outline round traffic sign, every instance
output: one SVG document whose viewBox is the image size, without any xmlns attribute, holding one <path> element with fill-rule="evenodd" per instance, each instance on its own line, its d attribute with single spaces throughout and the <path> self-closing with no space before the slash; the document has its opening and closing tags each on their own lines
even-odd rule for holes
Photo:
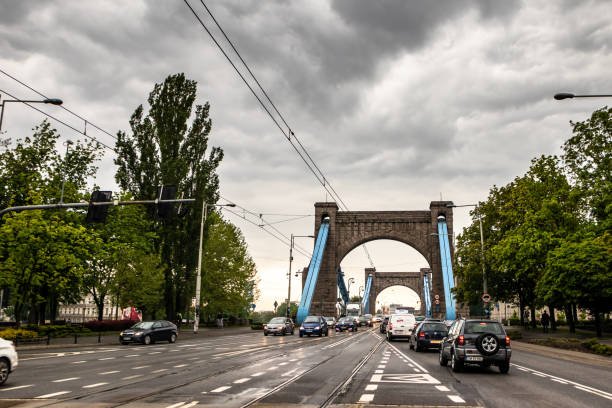
<svg viewBox="0 0 612 408">
<path fill-rule="evenodd" d="M 440 303 L 439 299 L 436 299 L 435 302 L 436 306 L 437 305 Z"/>
<path fill-rule="evenodd" d="M 481 297 L 481 298 L 484 303 L 488 303 L 490 302 L 492 298 L 490 294 L 486 293 L 484 293 Z"/>
<path fill-rule="evenodd" d="M 437 295 L 434 295 L 434 298 L 437 300 L 439 300 L 440 297 L 439 294 L 435 294 Z"/>
</svg>

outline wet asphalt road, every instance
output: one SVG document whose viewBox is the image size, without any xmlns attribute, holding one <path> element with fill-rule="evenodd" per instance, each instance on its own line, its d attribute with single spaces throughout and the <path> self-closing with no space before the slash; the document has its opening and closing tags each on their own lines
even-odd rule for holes
<svg viewBox="0 0 612 408">
<path fill-rule="evenodd" d="M 346 404 L 412 406 L 555 407 L 612 407 L 612 374 L 608 368 L 571 362 L 514 350 L 510 374 L 502 375 L 494 366 L 488 369 L 470 368 L 455 374 L 448 367 L 440 367 L 436 352 L 413 352 L 404 341 L 385 342 L 377 330 L 362 330 L 356 333 L 330 333 L 330 337 L 263 336 L 261 332 L 210 338 L 180 340 L 174 344 L 137 345 L 21 352 L 19 367 L 0 390 L 0 408 L 9 406 L 30 407 L 46 406 L 63 407 L 157 407 L 180 408 L 203 406 L 227 407 L 316 406 L 341 406 Z"/>
</svg>

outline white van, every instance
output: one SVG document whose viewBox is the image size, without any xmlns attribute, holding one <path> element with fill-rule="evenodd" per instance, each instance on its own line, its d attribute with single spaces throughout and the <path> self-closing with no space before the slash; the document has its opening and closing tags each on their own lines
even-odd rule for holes
<svg viewBox="0 0 612 408">
<path fill-rule="evenodd" d="M 386 336 L 388 341 L 391 341 L 395 338 L 409 338 L 414 330 L 416 322 L 416 317 L 412 314 L 393 314 L 390 318 L 386 330 Z"/>
</svg>

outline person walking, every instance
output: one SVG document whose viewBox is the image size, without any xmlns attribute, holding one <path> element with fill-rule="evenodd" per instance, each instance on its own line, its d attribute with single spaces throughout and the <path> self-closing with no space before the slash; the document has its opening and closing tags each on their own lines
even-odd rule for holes
<svg viewBox="0 0 612 408">
<path fill-rule="evenodd" d="M 221 312 L 219 312 L 217 316 L 217 324 L 219 328 L 223 328 L 223 316 Z"/>
<path fill-rule="evenodd" d="M 176 317 L 176 321 L 177 331 L 180 331 L 180 327 L 182 322 L 182 314 L 179 312 L 177 312 Z"/>
<path fill-rule="evenodd" d="M 543 329 L 543 333 L 548 333 L 548 327 L 550 323 L 550 317 L 546 311 L 545 309 L 541 317 L 541 322 Z"/>
<path fill-rule="evenodd" d="M 526 329 L 527 328 L 529 327 L 529 311 L 526 309 L 524 309 L 523 316 L 523 323 Z"/>
</svg>

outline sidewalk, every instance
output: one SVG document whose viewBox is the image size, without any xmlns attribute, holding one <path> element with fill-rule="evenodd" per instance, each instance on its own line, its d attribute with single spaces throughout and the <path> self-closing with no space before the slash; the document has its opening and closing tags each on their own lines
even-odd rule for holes
<svg viewBox="0 0 612 408">
<path fill-rule="evenodd" d="M 18 346 L 16 351 L 35 350 L 42 350 L 62 348 L 73 348 L 99 346 L 119 345 L 118 335 L 105 335 L 100 338 L 100 344 L 97 336 L 85 336 L 77 338 L 77 344 L 74 344 L 74 337 L 58 338 L 52 338 L 50 346 L 44 343 L 40 344 Z M 184 328 L 179 332 L 177 342 L 193 340 L 198 338 L 215 337 L 234 335 L 246 334 L 254 332 L 249 326 L 243 327 L 230 327 L 221 329 L 213 328 L 200 328 L 197 334 L 193 333 L 192 329 Z"/>
</svg>

